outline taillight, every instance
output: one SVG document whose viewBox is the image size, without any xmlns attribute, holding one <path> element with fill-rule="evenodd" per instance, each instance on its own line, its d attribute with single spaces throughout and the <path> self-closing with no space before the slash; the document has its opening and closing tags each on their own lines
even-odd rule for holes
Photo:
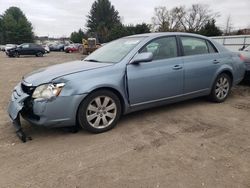
<svg viewBox="0 0 250 188">
<path fill-rule="evenodd" d="M 240 59 L 243 61 L 247 60 L 246 59 L 242 54 L 239 54 Z"/>
</svg>

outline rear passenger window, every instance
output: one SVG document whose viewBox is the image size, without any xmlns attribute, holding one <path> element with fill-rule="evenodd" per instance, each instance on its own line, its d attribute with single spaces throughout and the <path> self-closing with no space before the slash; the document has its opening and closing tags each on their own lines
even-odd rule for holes
<svg viewBox="0 0 250 188">
<path fill-rule="evenodd" d="M 206 40 L 200 39 L 201 38 L 187 37 L 181 37 L 182 45 L 183 45 L 184 55 L 188 56 L 191 55 L 208 54 L 209 52 L 208 47 L 206 43 Z"/>
<path fill-rule="evenodd" d="M 214 46 L 208 41 L 207 40 L 208 50 L 209 48 L 209 53 L 217 53 L 218 52 Z"/>
<path fill-rule="evenodd" d="M 161 37 L 163 38 L 159 38 L 152 41 L 144 47 L 144 48 L 140 50 L 140 53 L 145 52 L 152 52 L 153 54 L 153 60 L 157 60 L 171 58 L 176 57 L 178 56 L 176 38 L 174 37 Z"/>
</svg>

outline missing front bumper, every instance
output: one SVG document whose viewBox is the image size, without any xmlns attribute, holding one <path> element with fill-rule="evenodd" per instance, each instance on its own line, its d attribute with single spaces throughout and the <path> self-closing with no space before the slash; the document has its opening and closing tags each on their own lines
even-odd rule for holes
<svg viewBox="0 0 250 188">
<path fill-rule="evenodd" d="M 32 140 L 32 139 L 31 137 L 26 135 L 22 129 L 20 120 L 20 116 L 19 113 L 15 119 L 14 119 L 12 123 L 15 129 L 17 135 L 20 140 L 25 143 L 27 140 Z"/>
</svg>

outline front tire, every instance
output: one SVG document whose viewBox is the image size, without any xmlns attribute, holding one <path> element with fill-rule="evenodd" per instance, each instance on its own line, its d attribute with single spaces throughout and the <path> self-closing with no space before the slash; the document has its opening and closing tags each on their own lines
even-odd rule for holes
<svg viewBox="0 0 250 188">
<path fill-rule="evenodd" d="M 14 52 L 13 57 L 19 58 L 20 56 L 18 52 Z"/>
<path fill-rule="evenodd" d="M 217 77 L 215 81 L 210 95 L 210 99 L 215 102 L 220 103 L 225 101 L 230 93 L 231 90 L 232 80 L 227 74 L 223 73 Z"/>
<path fill-rule="evenodd" d="M 90 132 L 95 133 L 101 133 L 109 130 L 115 127 L 121 115 L 121 104 L 119 98 L 112 92 L 108 90 L 100 90 L 90 94 L 90 95 L 86 97 L 80 105 L 77 116 L 77 119 L 80 126 Z"/>
</svg>

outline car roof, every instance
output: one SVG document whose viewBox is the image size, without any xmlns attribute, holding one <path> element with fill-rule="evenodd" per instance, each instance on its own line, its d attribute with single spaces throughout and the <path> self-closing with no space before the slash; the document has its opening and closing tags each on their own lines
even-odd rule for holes
<svg viewBox="0 0 250 188">
<path fill-rule="evenodd" d="M 208 37 L 197 34 L 192 33 L 178 32 L 157 32 L 153 33 L 149 33 L 133 35 L 125 37 L 124 38 L 142 37 L 145 37 L 149 39 L 150 40 L 158 37 L 169 36 L 175 36 L 173 35 L 181 36 L 185 36 L 196 37 L 200 38 L 205 39 L 212 42 L 215 46 L 218 51 L 221 52 L 228 52 L 229 50 L 227 49 L 222 45 L 212 39 L 208 38 Z"/>
<path fill-rule="evenodd" d="M 156 32 L 154 33 L 149 33 L 139 34 L 128 36 L 127 36 L 128 38 L 133 37 L 156 37 L 167 36 L 178 35 L 187 36 L 191 36 L 196 37 L 209 39 L 207 37 L 197 34 L 192 33 L 178 32 Z"/>
</svg>

